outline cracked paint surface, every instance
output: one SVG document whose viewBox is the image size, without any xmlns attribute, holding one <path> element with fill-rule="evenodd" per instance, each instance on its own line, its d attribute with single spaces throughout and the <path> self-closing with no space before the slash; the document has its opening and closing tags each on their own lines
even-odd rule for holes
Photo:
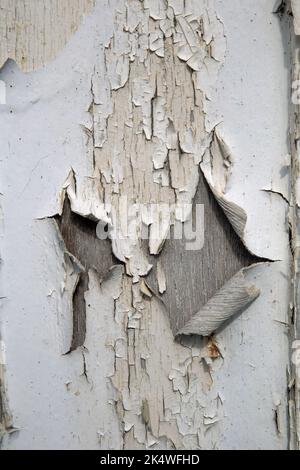
<svg viewBox="0 0 300 470">
<path fill-rule="evenodd" d="M 69 38 L 78 28 L 85 14 L 88 14 L 94 8 L 94 0 L 59 0 L 37 1 L 1 0 L 0 5 L 1 13 L 0 44 L 0 67 L 9 59 L 15 60 L 21 69 L 25 72 L 30 72 L 46 65 L 49 61 L 53 60 L 56 56 L 67 43 Z"/>
<path fill-rule="evenodd" d="M 285 447 L 285 434 L 278 419 L 280 404 L 285 400 L 282 353 L 285 349 L 282 330 L 285 317 L 284 263 L 265 266 L 269 276 L 257 265 L 249 275 L 249 283 L 262 286 L 262 294 L 244 315 L 218 334 L 217 338 L 186 337 L 177 342 L 159 301 L 146 284 L 151 265 L 138 237 L 112 242 L 113 254 L 121 263 L 103 280 L 93 265 L 77 258 L 76 265 L 86 270 L 87 281 L 84 291 L 86 311 L 86 328 L 84 341 L 68 355 L 73 334 L 71 301 L 78 281 L 77 267 L 58 236 L 52 220 L 39 220 L 61 212 L 64 204 L 56 198 L 62 186 L 73 213 L 89 222 L 102 221 L 122 231 L 121 196 L 126 195 L 130 202 L 170 202 L 176 204 L 193 201 L 199 181 L 198 165 L 212 174 L 211 186 L 223 202 L 230 158 L 219 138 L 215 125 L 222 120 L 211 111 L 217 97 L 221 102 L 223 94 L 217 91 L 218 76 L 226 66 L 225 52 L 234 48 L 230 6 L 223 4 L 226 20 L 220 20 L 214 2 L 159 1 L 98 4 L 81 33 L 80 28 L 68 45 L 72 53 L 63 55 L 46 68 L 53 81 L 49 91 L 42 71 L 24 78 L 10 63 L 3 71 L 19 90 L 27 82 L 29 92 L 12 109 L 11 117 L 19 129 L 23 154 L 37 159 L 17 177 L 25 209 L 18 222 L 20 242 L 30 240 L 41 268 L 21 277 L 29 285 L 38 285 L 36 303 L 30 307 L 33 298 L 23 289 L 24 319 L 15 326 L 16 337 L 21 334 L 24 320 L 31 319 L 31 342 L 23 354 L 24 363 L 49 386 L 49 393 L 43 388 L 41 401 L 36 399 L 39 391 L 35 383 L 20 399 L 15 383 L 20 380 L 26 383 L 25 368 L 7 377 L 10 399 L 17 426 L 27 428 L 4 440 L 4 447 L 60 446 L 63 439 L 68 448 L 168 448 L 188 449 L 260 445 L 258 440 L 270 447 Z M 245 202 L 234 227 L 252 252 L 276 260 L 285 248 L 285 234 L 280 224 L 277 237 L 271 247 L 263 246 L 259 232 L 251 238 L 245 226 L 245 214 L 250 214 L 250 230 L 254 212 L 261 211 L 270 197 L 260 192 L 255 203 Z M 228 199 L 236 204 L 242 200 L 243 185 L 247 186 L 245 172 L 253 184 L 255 177 L 246 161 L 245 148 L 237 152 Z M 247 429 L 243 416 L 258 425 L 260 417 L 253 398 L 259 394 L 265 397 L 266 402 L 257 436 L 244 437 Z M 164 251 L 164 238 L 155 239 L 154 220 L 144 219 L 150 230 L 149 253 L 155 256 Z M 34 432 L 24 425 L 33 409 L 40 413 L 44 428 Z M 11 326 L 4 331 L 9 360 L 18 362 Z M 272 198 L 271 215 L 283 221 L 286 208 L 280 198 Z M 13 301 L 5 308 L 23 312 L 12 289 L 21 285 L 21 278 L 5 288 Z M 159 293 L 168 292 L 167 273 L 160 263 L 157 270 Z M 36 122 L 38 138 L 29 144 L 25 138 L 29 122 Z M 14 163 L 18 143 L 3 146 Z M 10 188 L 5 186 L 4 214 L 9 214 Z M 267 356 L 262 336 L 271 337 L 273 351 Z M 280 159 L 272 153 L 272 172 L 277 173 Z M 242 26 L 248 25 L 246 5 L 240 12 Z M 7 283 L 17 271 L 13 263 L 10 271 L 6 261 Z M 7 218 L 7 237 L 14 230 L 15 222 Z M 58 81 L 67 67 L 71 72 L 63 84 Z M 232 141 L 236 133 L 225 129 L 222 135 Z M 191 215 L 174 212 L 174 219 L 185 220 Z M 25 250 L 18 256 L 23 268 L 28 255 Z M 277 364 L 278 376 L 271 378 L 267 372 Z M 55 89 L 68 89 L 61 108 L 62 98 Z M 38 127 L 41 112 L 46 115 L 43 130 Z M 263 187 L 270 187 L 271 172 L 267 172 Z M 51 188 L 40 180 L 46 175 L 53 182 Z M 267 393 L 273 387 L 279 390 L 275 399 Z M 115 207 L 116 219 L 110 219 L 110 206 Z M 272 33 L 277 47 L 280 43 L 275 29 Z M 13 247 L 7 246 L 6 257 L 12 256 Z M 271 289 L 281 292 L 279 300 Z M 51 99 L 43 100 L 46 89 Z M 68 57 L 77 64 L 64 63 Z M 5 322 L 9 326 L 11 321 L 6 313 Z M 241 389 L 239 402 L 234 398 Z M 255 31 L 265 31 L 261 25 Z M 40 276 L 47 269 L 48 276 Z"/>
</svg>

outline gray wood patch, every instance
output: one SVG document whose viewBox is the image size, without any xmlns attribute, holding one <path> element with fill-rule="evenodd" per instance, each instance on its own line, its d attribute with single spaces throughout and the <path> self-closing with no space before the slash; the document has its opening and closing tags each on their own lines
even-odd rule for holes
<svg viewBox="0 0 300 470">
<path fill-rule="evenodd" d="M 151 256 L 151 262 L 154 266 L 147 278 L 148 284 L 157 294 L 158 290 L 157 277 L 157 263 L 159 259 L 166 278 L 166 292 L 159 296 L 164 304 L 170 319 L 171 327 L 174 334 L 180 330 L 203 305 L 232 277 L 242 268 L 262 260 L 249 253 L 238 236 L 233 229 L 227 218 L 215 199 L 201 171 L 200 172 L 200 180 L 194 200 L 193 213 L 197 204 L 204 204 L 204 220 L 205 228 L 203 249 L 196 251 L 186 251 L 186 238 L 179 240 L 174 240 L 171 228 L 171 237 L 166 242 L 160 256 Z"/>
</svg>

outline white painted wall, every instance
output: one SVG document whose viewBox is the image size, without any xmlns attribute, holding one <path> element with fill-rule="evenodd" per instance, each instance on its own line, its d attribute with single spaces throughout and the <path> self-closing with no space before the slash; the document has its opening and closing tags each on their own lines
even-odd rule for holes
<svg viewBox="0 0 300 470">
<path fill-rule="evenodd" d="M 71 167 L 75 170 L 79 185 L 91 172 L 91 162 L 82 125 L 90 125 L 89 107 L 92 74 L 97 63 L 100 84 L 105 72 L 101 67 L 102 46 L 112 37 L 116 10 L 115 2 L 99 1 L 55 59 L 41 69 L 25 74 L 11 61 L 1 69 L 0 78 L 7 84 L 7 105 L 0 105 L 1 149 L 1 202 L 3 214 L 3 234 L 1 240 L 1 335 L 6 348 L 6 372 L 7 394 L 16 432 L 4 437 L 3 449 L 70 449 L 138 447 L 169 447 L 172 441 L 182 448 L 259 449 L 284 449 L 288 446 L 286 379 L 288 360 L 288 318 L 290 274 L 287 223 L 287 204 L 281 196 L 261 191 L 268 188 L 281 193 L 287 198 L 289 190 L 288 128 L 289 122 L 289 62 L 288 29 L 273 13 L 275 0 L 230 0 L 216 0 L 215 11 L 223 23 L 227 42 L 225 62 L 220 69 L 211 101 L 206 103 L 208 123 L 221 122 L 220 128 L 235 157 L 227 196 L 247 211 L 246 243 L 254 253 L 277 262 L 256 267 L 250 276 L 261 290 L 261 295 L 246 311 L 218 334 L 217 339 L 223 358 L 214 362 L 211 381 L 201 366 L 202 344 L 196 341 L 192 348 L 175 344 L 170 329 L 161 309 L 155 302 L 143 320 L 135 351 L 147 356 L 148 376 L 134 395 L 126 396 L 122 380 L 132 345 L 129 332 L 124 331 L 124 319 L 128 312 L 128 286 L 123 284 L 123 293 L 117 303 L 117 321 L 115 316 L 113 297 L 119 288 L 120 279 L 109 281 L 100 287 L 91 273 L 90 282 L 86 350 L 78 350 L 68 355 L 61 355 L 62 333 L 59 320 L 66 307 L 66 299 L 60 295 L 64 277 L 63 257 L 52 221 L 45 218 L 59 211 L 58 195 Z M 149 393 L 157 403 L 150 410 L 154 428 L 163 430 L 160 437 L 146 431 L 141 419 L 139 399 Z M 156 424 L 161 420 L 160 401 L 163 395 L 168 408 L 164 423 Z M 279 433 L 274 419 L 277 408 L 282 425 Z M 123 416 L 115 404 L 119 398 L 127 412 Z M 84 357 L 86 362 L 88 381 L 83 374 Z M 185 387 L 188 374 L 192 383 L 189 390 Z"/>
</svg>

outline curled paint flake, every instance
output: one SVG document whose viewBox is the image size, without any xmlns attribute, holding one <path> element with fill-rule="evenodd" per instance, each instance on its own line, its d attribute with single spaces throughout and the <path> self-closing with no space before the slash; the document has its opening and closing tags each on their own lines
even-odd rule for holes
<svg viewBox="0 0 300 470">
<path fill-rule="evenodd" d="M 184 327 L 178 331 L 177 335 L 191 335 L 195 334 L 203 336 L 209 336 L 220 328 L 224 322 L 241 312 L 247 307 L 258 297 L 260 293 L 259 289 L 247 282 L 244 274 L 247 268 L 244 268 L 231 279 L 208 301 L 204 307 L 190 319 Z"/>
<path fill-rule="evenodd" d="M 294 20 L 294 27 L 295 33 L 296 35 L 300 35 L 300 4 L 298 0 L 291 0 L 291 3 Z"/>
</svg>

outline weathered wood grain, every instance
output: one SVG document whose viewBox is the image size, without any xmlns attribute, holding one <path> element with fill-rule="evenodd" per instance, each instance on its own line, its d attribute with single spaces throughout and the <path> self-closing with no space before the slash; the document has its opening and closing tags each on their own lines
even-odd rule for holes
<svg viewBox="0 0 300 470">
<path fill-rule="evenodd" d="M 1 17 L 0 26 L 0 67 L 9 59 L 15 60 L 20 68 L 25 72 L 29 72 L 37 69 L 43 66 L 51 60 L 53 60 L 66 44 L 71 35 L 76 31 L 82 20 L 85 13 L 90 12 L 94 5 L 94 0 L 39 0 L 35 1 L 27 0 L 0 0 L 0 13 Z"/>
<path fill-rule="evenodd" d="M 258 261 L 258 258 L 249 253 L 227 219 L 212 193 L 200 170 L 200 179 L 193 205 L 198 204 L 204 204 L 204 248 L 197 251 L 186 251 L 186 239 L 174 240 L 172 233 L 170 239 L 166 240 L 164 248 L 159 257 L 151 256 L 151 262 L 154 266 L 147 280 L 154 291 L 158 293 L 157 276 L 157 264 L 159 260 L 166 277 L 166 291 L 161 297 L 169 316 L 172 329 L 174 334 L 184 326 L 197 311 L 233 276 L 242 268 Z"/>
</svg>

